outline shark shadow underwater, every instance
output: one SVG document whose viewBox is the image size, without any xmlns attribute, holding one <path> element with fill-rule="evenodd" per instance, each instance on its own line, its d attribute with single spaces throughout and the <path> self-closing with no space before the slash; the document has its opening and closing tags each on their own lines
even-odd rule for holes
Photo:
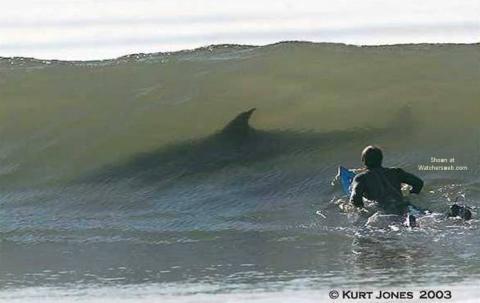
<svg viewBox="0 0 480 303">
<path fill-rule="evenodd" d="M 249 120 L 256 109 L 254 108 L 239 114 L 216 133 L 206 137 L 169 145 L 150 152 L 137 155 L 121 163 L 104 167 L 83 178 L 80 183 L 99 182 L 108 182 L 123 179 L 133 182 L 156 182 L 170 180 L 200 174 L 209 173 L 232 166 L 239 166 L 271 159 L 286 155 L 304 152 L 314 152 L 320 149 L 348 143 L 377 139 L 383 136 L 393 136 L 398 137 L 409 133 L 413 123 L 410 108 L 406 107 L 399 111 L 390 124 L 382 128 L 362 128 L 339 131 L 326 132 L 283 130 L 258 130 L 249 125 Z"/>
</svg>

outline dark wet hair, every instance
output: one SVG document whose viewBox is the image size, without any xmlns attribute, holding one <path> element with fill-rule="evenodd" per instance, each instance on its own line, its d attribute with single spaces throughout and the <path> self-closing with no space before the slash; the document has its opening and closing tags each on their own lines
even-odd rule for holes
<svg viewBox="0 0 480 303">
<path fill-rule="evenodd" d="M 472 218 L 472 214 L 470 210 L 466 207 L 464 206 L 460 206 L 456 204 L 455 204 L 450 207 L 450 211 L 448 215 L 450 217 L 460 217 L 465 220 L 469 220 Z"/>
<path fill-rule="evenodd" d="M 367 168 L 372 168 L 379 167 L 382 165 L 383 155 L 382 151 L 379 147 L 370 145 L 365 148 L 362 152 L 361 159 Z"/>
</svg>

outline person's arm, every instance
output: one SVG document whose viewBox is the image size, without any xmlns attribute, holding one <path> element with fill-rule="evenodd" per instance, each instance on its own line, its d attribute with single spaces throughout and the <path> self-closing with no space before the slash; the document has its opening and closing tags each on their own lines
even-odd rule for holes
<svg viewBox="0 0 480 303">
<path fill-rule="evenodd" d="M 365 191 L 365 186 L 360 175 L 358 175 L 354 177 L 352 184 L 352 192 L 350 197 L 350 201 L 354 206 L 358 207 L 362 207 L 364 206 L 363 199 L 363 195 Z"/>
<path fill-rule="evenodd" d="M 403 183 L 410 185 L 412 188 L 409 193 L 413 193 L 418 194 L 422 190 L 424 183 L 420 178 L 410 173 L 408 173 L 401 169 L 399 169 L 400 182 Z"/>
</svg>

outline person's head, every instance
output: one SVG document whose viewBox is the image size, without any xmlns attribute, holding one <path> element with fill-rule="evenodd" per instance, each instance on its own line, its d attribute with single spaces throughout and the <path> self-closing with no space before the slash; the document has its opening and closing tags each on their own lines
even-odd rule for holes
<svg viewBox="0 0 480 303">
<path fill-rule="evenodd" d="M 450 207 L 450 211 L 448 214 L 449 217 L 459 217 L 465 220 L 470 220 L 472 217 L 472 213 L 467 207 L 458 205 L 459 204 L 454 204 Z"/>
<path fill-rule="evenodd" d="M 365 148 L 362 152 L 361 159 L 364 164 L 367 168 L 372 168 L 381 167 L 382 165 L 383 155 L 382 151 L 379 147 L 370 145 Z"/>
</svg>

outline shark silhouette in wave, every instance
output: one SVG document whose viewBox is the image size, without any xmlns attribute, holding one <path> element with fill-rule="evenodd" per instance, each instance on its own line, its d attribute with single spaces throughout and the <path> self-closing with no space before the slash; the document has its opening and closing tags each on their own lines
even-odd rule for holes
<svg viewBox="0 0 480 303">
<path fill-rule="evenodd" d="M 289 154 L 314 152 L 323 148 L 344 143 L 378 139 L 382 136 L 399 136 L 409 133 L 413 123 L 411 117 L 410 108 L 404 108 L 386 128 L 366 128 L 322 133 L 311 131 L 302 132 L 290 130 L 275 130 L 269 131 L 253 128 L 248 121 L 257 109 L 253 108 L 239 114 L 219 131 L 207 137 L 170 145 L 151 152 L 135 156 L 123 163 L 105 167 L 82 181 L 106 182 L 111 180 L 128 178 L 133 181 L 157 181 L 203 173 L 207 173 L 235 165 L 247 165 L 252 162 L 267 160 L 280 156 Z"/>
</svg>

